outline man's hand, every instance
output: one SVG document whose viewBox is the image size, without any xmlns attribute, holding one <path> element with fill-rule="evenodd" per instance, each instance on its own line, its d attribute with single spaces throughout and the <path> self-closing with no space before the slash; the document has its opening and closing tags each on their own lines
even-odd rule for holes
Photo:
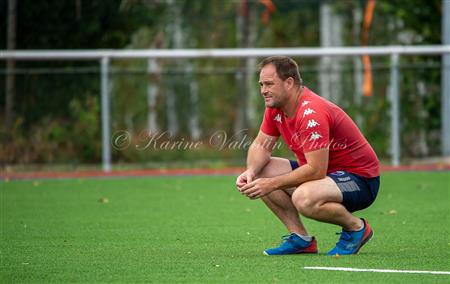
<svg viewBox="0 0 450 284">
<path fill-rule="evenodd" d="M 254 173 L 252 170 L 248 169 L 240 175 L 238 177 L 236 181 L 236 185 L 239 190 L 244 186 L 254 180 L 256 175 Z"/>
<path fill-rule="evenodd" d="M 239 189 L 242 194 L 245 195 L 251 199 L 255 199 L 260 198 L 266 195 L 275 190 L 276 190 L 273 178 L 260 178 L 248 183 L 240 188 Z"/>
</svg>

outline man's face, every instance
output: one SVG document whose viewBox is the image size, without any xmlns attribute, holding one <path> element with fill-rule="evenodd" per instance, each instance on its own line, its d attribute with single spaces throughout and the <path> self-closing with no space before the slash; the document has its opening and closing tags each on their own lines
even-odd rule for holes
<svg viewBox="0 0 450 284">
<path fill-rule="evenodd" d="M 275 66 L 272 64 L 268 64 L 261 69 L 260 73 L 260 77 L 259 81 L 261 94 L 264 98 L 265 106 L 271 108 L 280 108 L 283 104 L 287 97 L 285 88 L 284 83 L 278 76 L 276 72 Z"/>
</svg>

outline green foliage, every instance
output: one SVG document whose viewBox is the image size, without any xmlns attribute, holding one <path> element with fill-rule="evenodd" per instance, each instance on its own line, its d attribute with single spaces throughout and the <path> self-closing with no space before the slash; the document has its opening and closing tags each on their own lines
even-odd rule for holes
<svg viewBox="0 0 450 284">
<path fill-rule="evenodd" d="M 100 159 L 101 148 L 100 131 L 100 123 L 99 119 L 100 115 L 100 110 L 97 96 L 88 96 L 85 102 L 81 102 L 75 99 L 70 102 L 71 116 L 71 121 L 76 121 L 71 127 L 70 134 L 61 137 L 62 139 L 70 137 L 70 141 L 76 153 L 77 153 L 76 158 L 78 162 L 86 162 Z"/>
<path fill-rule="evenodd" d="M 57 155 L 58 151 L 61 147 L 61 141 L 66 141 L 68 133 L 60 121 L 53 121 L 48 115 L 39 122 L 34 124 L 30 129 L 30 133 L 24 132 L 24 119 L 21 117 L 17 118 L 14 123 L 12 129 L 7 130 L 3 128 L 1 129 L 2 143 L 0 156 L 1 158 L 0 162 L 8 164 L 11 163 L 28 163 L 32 162 L 36 163 L 53 162 L 59 158 Z M 61 153 L 66 155 L 66 152 Z"/>
<path fill-rule="evenodd" d="M 72 49 L 121 48 L 129 42 L 129 35 L 144 23 L 152 24 L 158 18 L 153 17 L 160 12 L 160 5 L 154 5 L 151 10 L 139 1 L 133 1 L 132 6 L 120 6 L 124 1 L 118 0 L 102 1 L 98 0 L 86 1 L 64 1 L 22 0 L 18 1 L 17 12 L 17 49 Z M 0 11 L 0 20 L 5 21 L 2 27 L 6 29 L 7 9 L 3 7 Z M 0 48 L 6 47 L 6 37 L 0 37 Z M 7 0 L 1 2 L 6 4 Z"/>
<path fill-rule="evenodd" d="M 303 1 L 289 0 L 287 1 L 274 1 L 277 7 L 276 12 L 272 14 L 269 25 L 260 25 L 260 37 L 257 44 L 258 47 L 297 47 L 320 46 L 320 33 L 318 21 L 319 15 L 320 1 Z"/>
<path fill-rule="evenodd" d="M 184 48 L 232 48 L 240 46 L 237 37 L 237 14 L 239 1 L 196 1 L 180 0 L 171 2 L 155 0 L 147 1 L 37 1 L 23 0 L 18 3 L 17 49 L 85 49 L 112 48 L 123 49 L 174 48 L 174 5 L 180 8 Z M 21 61 L 17 63 L 15 106 L 16 120 L 12 129 L 1 129 L 1 160 L 8 163 L 63 162 L 75 163 L 100 162 L 100 156 L 99 62 L 69 61 L 61 62 Z M 112 130 L 127 130 L 136 136 L 148 127 L 147 89 L 149 84 L 158 84 L 160 91 L 156 104 L 157 122 L 163 131 L 168 129 L 167 106 L 167 91 L 175 93 L 180 129 L 177 139 L 190 137 L 189 120 L 193 107 L 189 99 L 189 81 L 197 81 L 199 93 L 199 123 L 203 134 L 201 139 L 207 146 L 210 136 L 218 130 L 224 130 L 232 137 L 238 108 L 242 103 L 239 84 L 236 74 L 241 65 L 241 59 L 187 59 L 160 59 L 161 72 L 156 79 L 148 71 L 147 60 L 112 60 L 111 65 L 111 94 Z M 439 155 L 440 114 L 440 57 L 406 56 L 401 58 L 402 154 L 407 157 Z M 377 1 L 369 38 L 370 45 L 421 44 L 439 44 L 441 40 L 441 0 L 421 1 Z M 343 95 L 338 103 L 354 118 L 381 158 L 389 157 L 389 101 L 387 96 L 389 85 L 389 57 L 372 58 L 374 90 L 372 98 L 362 98 L 360 103 L 356 103 L 355 72 L 352 59 L 344 59 L 338 71 L 341 76 Z M 277 10 L 271 15 L 269 25 L 262 24 L 260 17 L 265 8 L 257 1 L 252 2 L 258 13 L 256 47 L 304 47 L 320 45 L 320 1 L 274 0 Z M 114 161 L 172 161 L 201 157 L 213 159 L 243 159 L 244 151 L 216 151 L 206 146 L 195 152 L 143 152 L 130 149 L 114 152 Z M 343 45 L 360 45 L 359 31 L 362 23 L 354 23 L 354 10 L 362 12 L 367 1 L 328 1 L 343 23 Z M 305 84 L 319 94 L 319 59 L 299 57 L 298 61 Z M 257 132 L 263 109 L 262 101 L 256 96 L 250 98 L 256 109 L 249 133 L 253 137 Z M 6 34 L 6 0 L 0 3 L 0 30 Z M 0 37 L 0 48 L 6 48 L 6 37 Z M 186 73 L 186 62 L 191 64 L 193 73 Z M 4 109 L 4 96 L 0 96 L 0 109 Z M 0 89 L 4 89 L 4 76 L 0 77 Z M 254 86 L 257 93 L 257 73 Z"/>
<path fill-rule="evenodd" d="M 68 163 L 74 165 L 99 160 L 101 156 L 101 142 L 100 138 L 99 106 L 97 97 L 87 96 L 86 101 L 80 101 L 75 98 L 69 103 L 70 107 L 70 113 L 64 118 L 59 118 L 50 114 L 33 123 L 29 130 L 25 132 L 24 117 L 17 117 L 11 129 L 0 128 L 1 145 L 0 152 L 0 162 L 5 164 L 52 163 Z"/>
</svg>

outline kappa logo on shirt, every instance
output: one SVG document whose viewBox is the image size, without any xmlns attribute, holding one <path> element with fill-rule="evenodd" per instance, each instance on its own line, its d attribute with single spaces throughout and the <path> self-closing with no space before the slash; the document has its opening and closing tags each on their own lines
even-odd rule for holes
<svg viewBox="0 0 450 284">
<path fill-rule="evenodd" d="M 312 114 L 317 112 L 313 110 L 314 109 L 308 108 L 304 111 L 303 118 L 306 116 Z"/>
<path fill-rule="evenodd" d="M 320 125 L 318 122 L 313 119 L 309 120 L 308 119 L 308 123 L 306 129 L 312 128 L 317 126 Z"/>
<path fill-rule="evenodd" d="M 319 139 L 322 138 L 322 134 L 321 136 L 318 132 L 313 132 L 310 137 L 309 141 L 314 141 Z"/>
<path fill-rule="evenodd" d="M 311 102 L 309 101 L 303 101 L 301 106 L 303 107 L 309 104 Z"/>
<path fill-rule="evenodd" d="M 280 114 L 277 114 L 274 118 L 274 120 L 278 122 L 278 123 L 282 123 L 282 119 Z"/>
</svg>

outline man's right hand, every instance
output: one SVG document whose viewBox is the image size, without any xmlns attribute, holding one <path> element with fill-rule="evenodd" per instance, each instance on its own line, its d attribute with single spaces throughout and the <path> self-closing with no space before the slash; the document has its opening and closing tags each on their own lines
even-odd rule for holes
<svg viewBox="0 0 450 284">
<path fill-rule="evenodd" d="M 255 178 L 256 174 L 252 171 L 254 170 L 247 169 L 247 170 L 237 177 L 236 184 L 236 185 L 239 190 L 248 183 L 252 182 Z"/>
</svg>

